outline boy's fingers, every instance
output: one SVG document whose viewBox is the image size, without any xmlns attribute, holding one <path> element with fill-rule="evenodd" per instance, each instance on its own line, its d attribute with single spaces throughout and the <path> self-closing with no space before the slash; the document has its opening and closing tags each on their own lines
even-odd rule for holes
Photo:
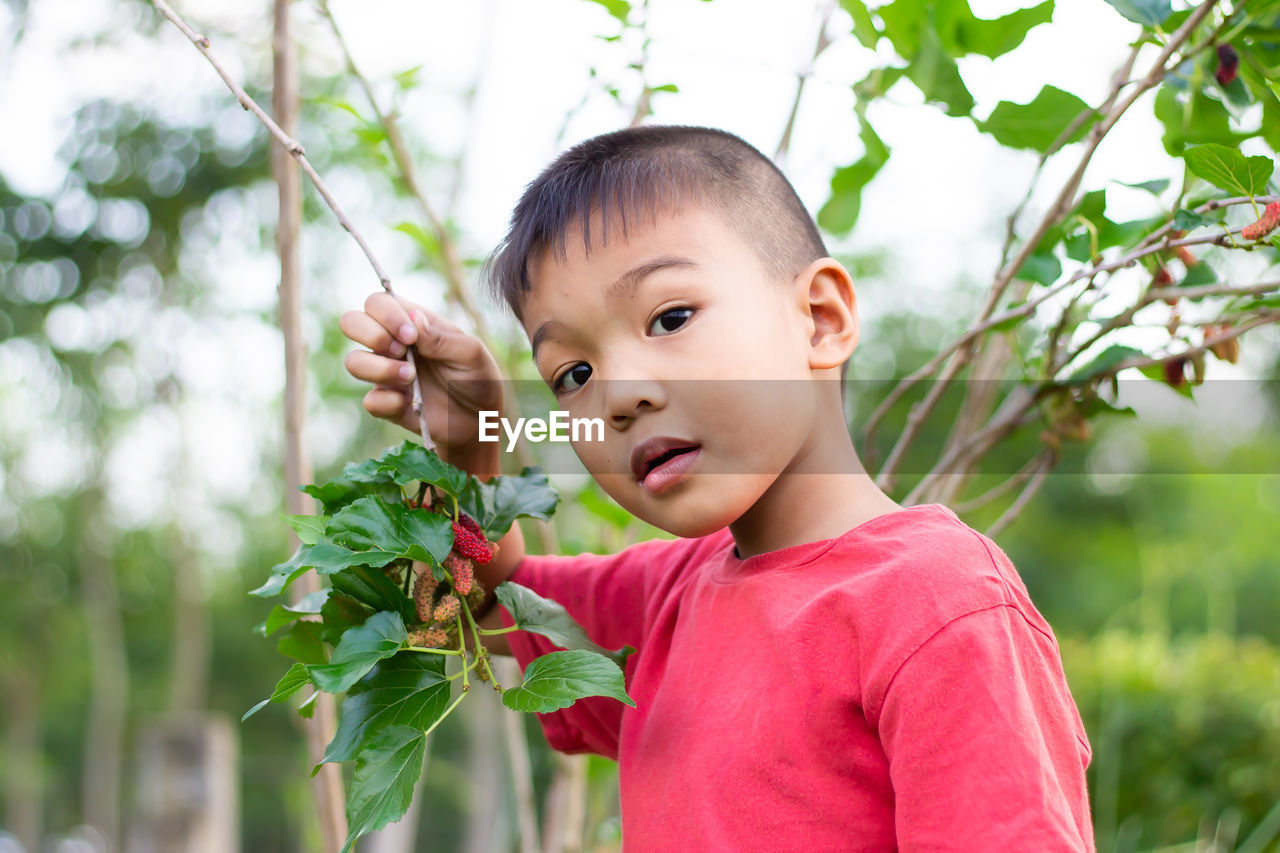
<svg viewBox="0 0 1280 853">
<path fill-rule="evenodd" d="M 419 333 L 410 317 L 410 311 L 418 308 L 411 303 L 406 303 L 384 292 L 371 295 L 365 302 L 365 313 L 383 327 L 386 332 L 403 344 L 410 345 L 416 342 Z"/>
<path fill-rule="evenodd" d="M 380 418 L 398 420 L 411 403 L 407 393 L 389 388 L 377 387 L 367 392 L 363 399 L 364 408 L 372 415 Z"/>
<path fill-rule="evenodd" d="M 405 345 L 397 340 L 376 320 L 365 312 L 353 311 L 344 313 L 339 320 L 340 329 L 349 339 L 368 348 L 374 352 L 397 358 L 402 357 L 406 350 Z"/>
<path fill-rule="evenodd" d="M 413 311 L 413 318 L 419 329 L 419 334 L 416 349 L 425 357 L 461 365 L 472 365 L 479 359 L 483 346 L 477 338 L 460 330 L 457 326 L 438 316 L 421 310 Z"/>
<path fill-rule="evenodd" d="M 345 366 L 349 373 L 357 379 L 377 385 L 406 386 L 413 378 L 413 370 L 407 361 L 388 358 L 361 350 L 349 352 L 345 359 Z"/>
</svg>

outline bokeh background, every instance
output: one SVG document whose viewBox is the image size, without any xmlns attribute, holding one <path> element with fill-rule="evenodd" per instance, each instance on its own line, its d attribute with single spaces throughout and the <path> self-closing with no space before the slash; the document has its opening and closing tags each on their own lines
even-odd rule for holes
<svg viewBox="0 0 1280 853">
<path fill-rule="evenodd" d="M 274 705 L 242 724 L 239 716 L 268 694 L 288 662 L 258 630 L 272 603 L 247 596 L 291 550 L 284 513 L 284 351 L 277 318 L 276 200 L 266 131 L 238 105 L 190 43 L 139 0 L 7 0 L 0 4 L 0 565 L 0 852 L 143 849 L 137 827 L 157 818 L 156 759 L 147 733 L 180 713 L 220 722 L 236 794 L 228 837 L 243 851 L 321 850 L 300 719 L 286 706 Z M 1099 850 L 1277 850 L 1280 836 L 1280 456 L 1275 414 L 1280 338 L 1267 327 L 1248 337 L 1238 364 L 1212 363 L 1208 381 L 1222 393 L 1207 405 L 1134 377 L 1136 417 L 1100 425 L 1090 440 L 1068 448 L 1043 489 L 999 536 L 1055 632 L 1095 753 L 1089 781 Z M 861 154 L 853 85 L 886 57 L 856 40 L 845 7 L 802 0 L 694 0 L 429 3 L 337 0 L 329 6 L 376 97 L 396 108 L 416 165 L 469 275 L 496 243 L 522 185 L 565 146 L 636 119 L 722 126 L 773 154 L 798 103 L 781 164 L 815 213 L 830 198 L 832 173 Z M 865 332 L 851 371 L 851 421 L 964 327 L 999 261 L 1006 219 L 1027 190 L 1037 157 L 1007 148 L 901 85 L 873 103 L 869 117 L 894 155 L 863 193 L 858 226 L 829 243 L 855 274 Z M 400 829 L 362 842 L 362 850 L 619 850 L 616 768 L 608 760 L 553 755 L 532 718 L 512 725 L 492 696 L 480 696 L 437 730 L 413 811 Z M 441 246 L 399 184 L 383 137 L 317 4 L 294 3 L 303 103 L 297 136 L 405 295 L 469 322 L 445 297 Z M 360 386 L 345 374 L 337 318 L 379 287 L 357 249 L 307 185 L 303 234 L 308 454 L 319 477 L 409 436 L 364 414 Z M 956 60 L 980 116 L 1002 99 L 1026 103 L 1048 82 L 1096 104 L 1140 29 L 1102 0 L 1070 0 L 1007 55 Z M 270 4 L 257 0 L 192 0 L 179 7 L 253 96 L 271 101 Z M 1151 196 L 1122 185 L 1178 175 L 1148 105 L 1110 135 L 1090 169 L 1085 188 L 1106 188 L 1111 219 L 1140 215 Z M 554 527 L 562 551 L 605 551 L 660 533 L 628 519 L 579 473 L 552 471 L 564 499 Z M 521 331 L 495 305 L 476 295 L 504 362 L 530 379 Z M 1022 4 L 972 0 L 973 13 L 992 19 Z M 1256 277 L 1274 276 L 1274 251 L 1251 258 Z M 1072 163 L 1048 160 L 1044 184 L 1060 181 Z M 920 444 L 941 443 L 947 424 L 928 427 Z M 966 518 L 981 528 L 1000 513 L 980 508 Z M 539 829 L 520 834 L 532 804 Z M 820 31 L 831 41 L 814 61 Z"/>
</svg>

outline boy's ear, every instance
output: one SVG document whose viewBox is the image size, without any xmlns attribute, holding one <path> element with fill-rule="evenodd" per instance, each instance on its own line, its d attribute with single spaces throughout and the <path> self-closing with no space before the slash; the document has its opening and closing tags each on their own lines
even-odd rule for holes
<svg viewBox="0 0 1280 853">
<path fill-rule="evenodd" d="M 795 293 L 811 323 L 809 366 L 815 370 L 837 368 L 851 356 L 859 341 L 859 331 L 855 290 L 848 271 L 837 261 L 831 258 L 821 258 L 812 263 L 795 278 Z"/>
</svg>

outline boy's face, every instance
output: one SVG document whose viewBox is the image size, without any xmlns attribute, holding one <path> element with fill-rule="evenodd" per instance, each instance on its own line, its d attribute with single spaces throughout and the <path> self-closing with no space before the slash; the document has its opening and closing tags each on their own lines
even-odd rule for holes
<svg viewBox="0 0 1280 853">
<path fill-rule="evenodd" d="M 740 518 L 814 447 L 819 394 L 809 356 L 815 327 L 807 311 L 807 284 L 770 278 L 753 250 L 716 215 L 695 207 L 630 226 L 625 239 L 617 228 L 601 243 L 598 216 L 592 224 L 593 244 L 588 254 L 578 228 L 570 232 L 564 260 L 545 250 L 530 263 L 532 288 L 523 304 L 523 321 L 539 372 L 572 418 L 601 418 L 605 424 L 603 441 L 575 441 L 575 451 L 606 492 L 634 515 L 680 536 L 704 536 Z"/>
</svg>

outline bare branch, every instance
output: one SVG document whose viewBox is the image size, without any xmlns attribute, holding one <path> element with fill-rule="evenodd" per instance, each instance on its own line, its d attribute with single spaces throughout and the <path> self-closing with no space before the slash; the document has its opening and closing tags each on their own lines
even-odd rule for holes
<svg viewBox="0 0 1280 853">
<path fill-rule="evenodd" d="M 987 530 L 984 534 L 992 539 L 1005 529 L 1022 511 L 1039 490 L 1046 480 L 1056 461 L 1054 452 L 1047 451 L 1041 454 L 1039 463 L 1030 479 L 1015 500 Z"/>
<path fill-rule="evenodd" d="M 988 490 L 974 497 L 955 504 L 951 508 L 960 516 L 981 508 L 1002 497 L 1022 483 L 1040 467 L 1042 454 L 1035 454 L 1020 469 L 1011 476 Z"/>
<path fill-rule="evenodd" d="M 282 130 L 270 116 L 266 114 L 228 73 L 212 53 L 209 39 L 197 33 L 163 0 L 150 0 L 156 9 L 176 26 L 203 54 L 246 110 L 253 112 L 287 151 L 292 154 L 344 229 L 356 240 L 376 274 L 382 287 L 389 293 L 393 293 L 389 278 L 360 232 L 354 226 L 327 186 L 307 159 L 302 145 Z M 434 450 L 436 446 L 429 433 L 423 408 L 420 384 L 423 380 L 422 365 L 414 348 L 409 348 L 409 357 L 418 378 L 413 387 L 413 407 L 419 422 L 420 434 L 427 449 Z"/>
<path fill-rule="evenodd" d="M 1103 119 L 1091 128 L 1085 149 L 1077 166 L 1040 222 L 1023 244 L 1017 255 L 997 273 L 977 320 L 976 326 L 986 322 L 1014 278 L 1047 233 L 1068 211 L 1095 152 L 1109 131 L 1140 96 L 1157 85 L 1175 65 L 1168 65 L 1171 56 L 1181 47 L 1216 4 L 1218 0 L 1208 0 L 1196 9 L 1170 38 L 1144 78 L 1122 100 L 1118 93 L 1128 83 L 1120 78 L 1115 81 L 1108 103 L 1114 103 Z M 920 428 L 945 390 L 934 387 L 912 415 L 907 427 L 897 440 L 885 464 L 877 474 L 877 483 L 883 488 L 891 487 L 894 468 L 916 437 Z M 977 334 L 965 336 L 965 342 L 957 346 L 947 355 L 930 360 L 933 367 L 948 359 L 948 366 L 938 383 L 947 385 L 974 356 Z M 912 385 L 931 373 L 921 369 L 903 382 L 908 388 L 895 388 L 890 397 L 894 402 Z M 864 432 L 867 441 L 888 407 L 883 404 L 872 413 Z"/>
<path fill-rule="evenodd" d="M 444 277 L 448 296 L 461 307 L 479 338 L 490 350 L 494 350 L 483 314 L 476 305 L 467 284 L 467 279 L 455 241 L 427 198 L 418 181 L 412 157 L 395 116 L 384 112 L 381 108 L 369 81 L 359 70 L 326 0 L 320 0 L 320 9 L 330 26 L 341 50 L 349 73 L 355 78 L 387 136 L 387 141 L 400 174 L 410 194 L 417 202 L 442 250 Z"/>
<path fill-rule="evenodd" d="M 819 25 L 815 47 L 807 66 L 797 74 L 797 85 L 786 123 L 773 157 L 774 161 L 780 164 L 784 162 L 789 152 L 791 140 L 807 80 L 812 74 L 814 64 L 831 43 L 827 35 L 827 31 L 836 3 L 829 1 L 824 4 Z"/>
</svg>

